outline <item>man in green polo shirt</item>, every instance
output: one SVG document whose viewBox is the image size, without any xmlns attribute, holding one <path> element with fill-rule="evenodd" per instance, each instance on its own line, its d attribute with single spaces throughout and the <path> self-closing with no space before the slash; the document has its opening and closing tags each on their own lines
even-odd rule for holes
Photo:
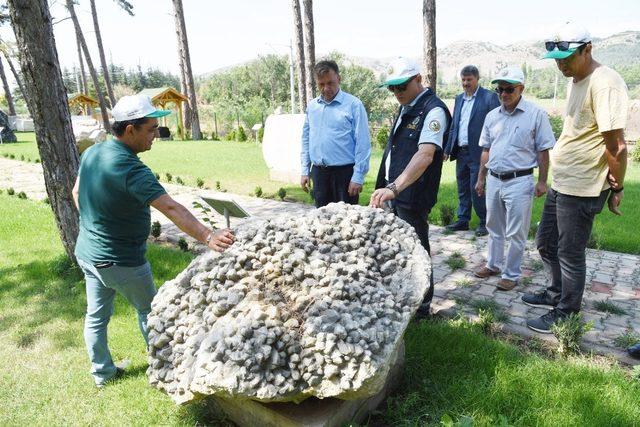
<svg viewBox="0 0 640 427">
<path fill-rule="evenodd" d="M 74 253 L 86 279 L 87 308 L 84 331 L 84 336 L 92 366 L 91 372 L 97 386 L 102 387 L 105 383 L 123 372 L 113 361 L 107 343 L 107 327 L 112 313 L 116 291 L 121 294 L 136 308 L 140 330 L 147 342 L 147 315 L 151 309 L 151 302 L 156 292 L 150 265 L 145 258 L 146 242 L 150 232 L 150 205 L 159 210 L 187 234 L 220 253 L 233 243 L 234 237 L 230 230 L 212 231 L 200 222 L 183 206 L 170 197 L 151 171 L 138 157 L 138 153 L 150 150 L 158 128 L 158 118 L 167 115 L 170 111 L 156 110 L 147 96 L 124 96 L 113 108 L 112 114 L 115 121 L 112 126 L 115 138 L 93 146 L 83 153 L 77 180 L 74 189 L 74 197 L 80 213 L 80 229 Z"/>
</svg>

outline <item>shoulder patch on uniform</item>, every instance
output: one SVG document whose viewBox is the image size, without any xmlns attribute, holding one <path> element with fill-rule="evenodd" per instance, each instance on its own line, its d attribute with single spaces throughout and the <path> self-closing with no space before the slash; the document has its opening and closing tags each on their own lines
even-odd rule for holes
<svg viewBox="0 0 640 427">
<path fill-rule="evenodd" d="M 433 120 L 429 122 L 428 127 L 431 131 L 436 132 L 437 132 L 441 129 L 441 125 L 439 121 L 437 120 Z"/>
</svg>

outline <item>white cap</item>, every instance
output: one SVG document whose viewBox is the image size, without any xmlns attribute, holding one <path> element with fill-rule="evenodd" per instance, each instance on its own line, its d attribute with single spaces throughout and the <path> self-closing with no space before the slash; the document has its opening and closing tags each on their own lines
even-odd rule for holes
<svg viewBox="0 0 640 427">
<path fill-rule="evenodd" d="M 144 95 L 133 95 L 129 96 L 123 96 L 116 104 L 113 108 L 111 113 L 115 121 L 118 122 L 133 120 L 145 117 L 162 117 L 171 113 L 170 111 L 157 109 L 153 106 L 149 97 Z"/>
<path fill-rule="evenodd" d="M 546 42 L 563 42 L 569 42 L 567 49 L 563 50 L 558 49 L 557 44 L 555 48 L 553 43 L 551 44 L 543 58 L 556 59 L 563 59 L 568 57 L 574 53 L 581 44 L 592 42 L 592 39 L 590 33 L 585 27 L 571 22 L 567 22 L 559 27 L 547 38 Z"/>
<path fill-rule="evenodd" d="M 403 84 L 411 78 L 421 73 L 420 67 L 417 62 L 409 58 L 403 57 L 398 57 L 390 64 L 387 79 L 381 86 L 398 85 Z"/>
<path fill-rule="evenodd" d="M 501 81 L 513 84 L 524 84 L 524 74 L 520 67 L 516 66 L 509 66 L 499 71 L 495 78 L 490 82 L 493 84 Z"/>
</svg>

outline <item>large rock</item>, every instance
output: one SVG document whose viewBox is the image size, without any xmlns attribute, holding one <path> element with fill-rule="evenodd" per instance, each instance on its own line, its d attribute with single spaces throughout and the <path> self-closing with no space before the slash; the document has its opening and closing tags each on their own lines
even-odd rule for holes
<svg viewBox="0 0 640 427">
<path fill-rule="evenodd" d="M 78 150 L 80 154 L 93 144 L 105 141 L 107 136 L 106 132 L 100 123 L 94 118 L 90 116 L 79 115 L 71 116 L 72 126 Z"/>
<path fill-rule="evenodd" d="M 430 259 L 410 225 L 391 214 L 381 210 L 339 203 L 312 211 L 303 217 L 284 215 L 271 220 L 254 220 L 238 227 L 236 244 L 220 256 L 210 251 L 194 260 L 176 279 L 165 284 L 154 299 L 148 321 L 149 329 L 149 381 L 179 403 L 185 403 L 201 395 L 247 398 L 262 401 L 301 401 L 310 396 L 357 399 L 374 395 L 381 389 L 406 326 L 420 304 L 429 283 Z"/>
<path fill-rule="evenodd" d="M 4 128 L 0 131 L 0 136 L 2 140 L 2 143 L 17 142 L 17 138 L 13 131 L 10 123 L 9 118 L 4 112 L 0 111 L 0 127 Z"/>
</svg>

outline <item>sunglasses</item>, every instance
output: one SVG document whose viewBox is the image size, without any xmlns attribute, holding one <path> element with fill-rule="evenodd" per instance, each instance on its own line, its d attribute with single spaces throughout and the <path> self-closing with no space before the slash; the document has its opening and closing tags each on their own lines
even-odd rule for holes
<svg viewBox="0 0 640 427">
<path fill-rule="evenodd" d="M 545 47 L 547 51 L 552 51 L 556 48 L 556 46 L 559 51 L 565 51 L 569 50 L 571 42 L 572 43 L 576 43 L 585 44 L 584 42 L 576 41 L 557 41 L 559 42 L 552 41 L 548 41 L 546 42 L 545 43 Z"/>
<path fill-rule="evenodd" d="M 496 87 L 495 90 L 498 94 L 503 94 L 501 93 L 505 92 L 508 94 L 513 94 L 516 88 L 515 86 L 510 86 L 508 87 Z"/>
<path fill-rule="evenodd" d="M 399 92 L 404 92 L 407 88 L 409 84 L 415 77 L 416 76 L 412 76 L 409 80 L 402 84 L 398 85 L 389 85 L 387 88 L 389 91 L 394 93 Z"/>
</svg>

